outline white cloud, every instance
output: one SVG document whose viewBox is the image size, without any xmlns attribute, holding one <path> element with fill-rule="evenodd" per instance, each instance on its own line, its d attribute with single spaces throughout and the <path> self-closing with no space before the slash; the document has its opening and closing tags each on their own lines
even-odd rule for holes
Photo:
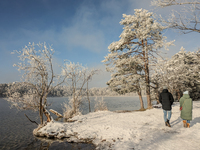
<svg viewBox="0 0 200 150">
<path fill-rule="evenodd" d="M 94 52 L 100 52 L 105 49 L 106 45 L 105 44 L 105 38 L 103 32 L 97 29 L 93 33 L 90 31 L 89 30 L 86 34 L 85 31 L 80 29 L 81 27 L 79 28 L 80 25 L 76 25 L 72 27 L 63 29 L 60 37 L 60 41 L 69 49 L 78 48 L 80 47 L 86 50 L 88 50 Z M 89 28 L 89 24 L 88 27 L 86 28 Z M 91 28 L 92 30 L 92 27 Z"/>
<path fill-rule="evenodd" d="M 97 19 L 99 15 L 95 8 L 90 6 L 83 5 L 76 9 L 78 10 L 73 18 L 72 22 L 70 22 L 68 26 L 63 27 L 61 31 L 59 32 L 57 36 L 59 41 L 60 42 L 69 49 L 77 48 L 81 48 L 89 51 L 98 53 L 107 48 L 106 44 L 105 43 L 105 38 L 106 40 L 104 29 L 100 28 L 99 25 L 100 20 Z"/>
<path fill-rule="evenodd" d="M 97 65 L 89 68 L 92 69 L 90 68 L 98 69 L 100 70 L 98 74 L 94 75 L 91 82 L 89 82 L 89 88 L 94 87 L 107 87 L 106 82 L 110 80 L 111 78 L 111 74 L 105 70 L 105 65 L 102 64 L 98 65 Z"/>
<path fill-rule="evenodd" d="M 41 31 L 37 30 L 17 29 L 12 32 L 6 34 L 6 38 L 2 38 L 0 42 L 1 47 L 1 51 L 9 51 L 9 53 L 14 49 L 12 48 L 19 50 L 30 42 L 34 42 L 36 43 L 45 41 L 50 44 L 53 44 L 53 48 L 55 48 L 56 52 L 63 54 L 63 50 L 68 51 L 68 52 L 64 54 L 71 54 L 69 50 L 75 50 L 78 48 L 89 54 L 91 52 L 95 53 L 98 55 L 96 60 L 99 60 L 100 55 L 97 54 L 101 52 L 101 55 L 107 55 L 108 51 L 107 48 L 109 44 L 113 41 L 118 40 L 123 27 L 119 23 L 122 18 L 122 13 L 130 14 L 134 15 L 134 9 L 138 9 L 142 8 L 159 14 L 166 15 L 172 10 L 169 8 L 156 10 L 149 5 L 151 1 L 143 0 L 111 0 L 107 1 L 105 0 L 100 2 L 100 5 L 94 7 L 92 3 L 88 5 L 83 2 L 83 5 L 79 5 L 73 18 L 71 22 L 69 22 L 59 30 L 54 29 L 53 27 L 45 29 Z M 168 53 L 169 57 L 170 57 L 179 51 L 182 45 L 187 51 L 194 51 L 198 46 L 198 34 L 194 34 L 180 35 L 171 31 L 166 31 L 167 41 L 176 40 L 175 43 L 176 46 L 170 46 Z M 99 75 L 95 75 L 93 79 L 90 84 L 90 86 L 95 87 L 105 87 L 107 82 L 110 78 L 110 73 L 105 71 L 105 66 L 100 62 L 94 61 L 90 63 L 96 66 L 93 67 L 99 68 L 103 71 Z M 9 78 L 14 80 L 16 76 L 11 74 L 10 73 L 10 77 L 4 74 L 4 80 L 8 81 L 8 77 Z M 62 19 L 67 21 L 67 13 L 65 18 Z M 82 58 L 79 56 L 82 59 L 89 59 L 90 55 L 88 58 Z M 3 55 L 9 58 L 9 55 Z M 58 57 L 61 55 L 56 53 Z"/>
</svg>

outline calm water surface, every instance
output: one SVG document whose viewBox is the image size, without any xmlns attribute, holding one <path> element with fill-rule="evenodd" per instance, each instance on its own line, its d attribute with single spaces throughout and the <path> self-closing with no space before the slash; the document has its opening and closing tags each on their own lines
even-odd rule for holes
<svg viewBox="0 0 200 150">
<path fill-rule="evenodd" d="M 94 145 L 90 144 L 78 143 L 69 143 L 64 140 L 61 142 L 44 139 L 41 140 L 34 137 L 32 133 L 33 129 L 37 128 L 37 125 L 30 122 L 24 115 L 24 114 L 28 115 L 30 119 L 35 121 L 39 123 L 39 113 L 26 110 L 22 111 L 19 111 L 15 108 L 10 109 L 10 104 L 6 101 L 0 97 L 0 149 L 20 150 L 21 149 L 33 150 L 42 149 L 40 150 L 47 149 L 52 150 L 61 149 L 65 149 L 76 150 L 80 149 L 89 150 L 95 149 Z M 107 106 L 109 111 L 124 110 L 136 110 L 140 108 L 139 97 L 104 97 L 104 100 Z M 48 109 L 52 108 L 62 114 L 63 113 L 62 106 L 63 102 L 68 102 L 67 98 L 61 97 L 54 97 L 47 100 L 53 104 Z M 88 106 L 88 102 L 83 102 L 83 106 L 81 107 L 83 115 L 89 113 Z M 91 110 L 94 111 L 94 106 L 95 104 L 94 97 L 91 97 Z M 146 97 L 144 97 L 144 103 L 145 107 L 147 106 Z M 56 119 L 57 117 L 52 113 L 53 118 Z"/>
</svg>

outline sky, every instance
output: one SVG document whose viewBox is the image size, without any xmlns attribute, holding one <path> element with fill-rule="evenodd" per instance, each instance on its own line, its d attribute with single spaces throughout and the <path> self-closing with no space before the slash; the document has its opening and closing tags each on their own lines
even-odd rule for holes
<svg viewBox="0 0 200 150">
<path fill-rule="evenodd" d="M 31 0 L 1 0 L 0 3 L 0 83 L 7 83 L 19 81 L 22 74 L 12 65 L 19 62 L 19 58 L 15 55 L 10 54 L 14 50 L 20 50 L 30 42 L 39 43 L 45 42 L 53 47 L 55 51 L 54 57 L 56 62 L 61 63 L 66 59 L 76 63 L 78 62 L 90 69 L 101 69 L 98 75 L 95 75 L 90 83 L 90 87 L 106 87 L 106 82 L 111 78 L 109 73 L 105 71 L 105 65 L 101 62 L 108 53 L 108 46 L 114 41 L 118 41 L 120 35 L 123 30 L 123 26 L 119 23 L 122 19 L 122 14 L 127 14 L 134 15 L 134 9 L 139 9 L 143 8 L 162 16 L 169 14 L 172 8 L 169 7 L 164 9 L 155 9 L 155 7 L 151 6 L 151 0 L 73 0 Z M 200 34 L 195 33 L 186 34 L 182 35 L 172 30 L 166 30 L 163 34 L 167 37 L 167 41 L 175 40 L 175 46 L 169 47 L 169 51 L 166 51 L 169 57 L 170 57 L 179 51 L 182 45 L 187 51 L 195 51 L 198 47 Z"/>
</svg>

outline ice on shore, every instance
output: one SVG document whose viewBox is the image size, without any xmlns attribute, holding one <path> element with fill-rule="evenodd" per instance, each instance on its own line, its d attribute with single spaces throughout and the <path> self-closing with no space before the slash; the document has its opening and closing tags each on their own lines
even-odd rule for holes
<svg viewBox="0 0 200 150">
<path fill-rule="evenodd" d="M 68 138 L 68 141 L 79 142 L 85 142 L 90 141 L 96 145 L 97 149 L 101 149 L 126 150 L 134 149 L 135 150 L 153 150 L 178 150 L 182 149 L 183 150 L 187 149 L 192 150 L 200 150 L 200 101 L 193 101 L 193 119 L 191 122 L 191 128 L 184 128 L 182 123 L 182 119 L 180 118 L 179 103 L 174 103 L 172 110 L 172 116 L 170 122 L 172 127 L 170 128 L 165 126 L 163 115 L 163 110 L 160 108 L 154 108 L 149 110 L 143 111 L 137 111 L 122 113 L 118 113 L 109 111 L 105 111 L 95 112 L 80 116 L 77 116 L 71 119 L 76 120 L 76 121 L 70 123 L 66 123 L 53 121 L 38 130 L 34 130 L 34 134 L 38 136 L 43 136 L 61 138 L 65 137 Z"/>
</svg>

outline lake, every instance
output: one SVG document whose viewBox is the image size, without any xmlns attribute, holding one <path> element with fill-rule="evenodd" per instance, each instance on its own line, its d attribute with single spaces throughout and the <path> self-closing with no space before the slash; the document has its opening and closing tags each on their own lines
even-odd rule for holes
<svg viewBox="0 0 200 150">
<path fill-rule="evenodd" d="M 15 108 L 10 109 L 10 104 L 4 99 L 0 98 L 0 149 L 7 149 L 14 150 L 23 149 L 27 150 L 48 149 L 50 150 L 63 149 L 77 150 L 80 149 L 91 150 L 95 148 L 93 144 L 75 143 L 69 143 L 64 140 L 63 142 L 50 140 L 42 138 L 42 140 L 34 137 L 32 133 L 33 129 L 37 128 L 37 125 L 32 123 L 26 118 L 24 114 L 26 114 L 30 119 L 35 121 L 39 123 L 39 112 L 34 112 L 26 110 L 22 111 L 19 111 Z M 104 102 L 106 103 L 108 110 L 112 111 L 121 110 L 135 110 L 140 109 L 140 103 L 138 97 L 104 97 Z M 47 109 L 53 109 L 57 111 L 63 115 L 62 104 L 69 100 L 65 97 L 50 97 L 47 101 L 53 104 Z M 87 101 L 84 101 L 81 109 L 83 114 L 89 113 Z M 90 97 L 91 101 L 91 110 L 94 111 L 95 99 L 94 97 Z M 147 106 L 146 97 L 143 97 L 145 109 Z M 51 114 L 54 119 L 58 118 L 53 114 Z"/>
</svg>

